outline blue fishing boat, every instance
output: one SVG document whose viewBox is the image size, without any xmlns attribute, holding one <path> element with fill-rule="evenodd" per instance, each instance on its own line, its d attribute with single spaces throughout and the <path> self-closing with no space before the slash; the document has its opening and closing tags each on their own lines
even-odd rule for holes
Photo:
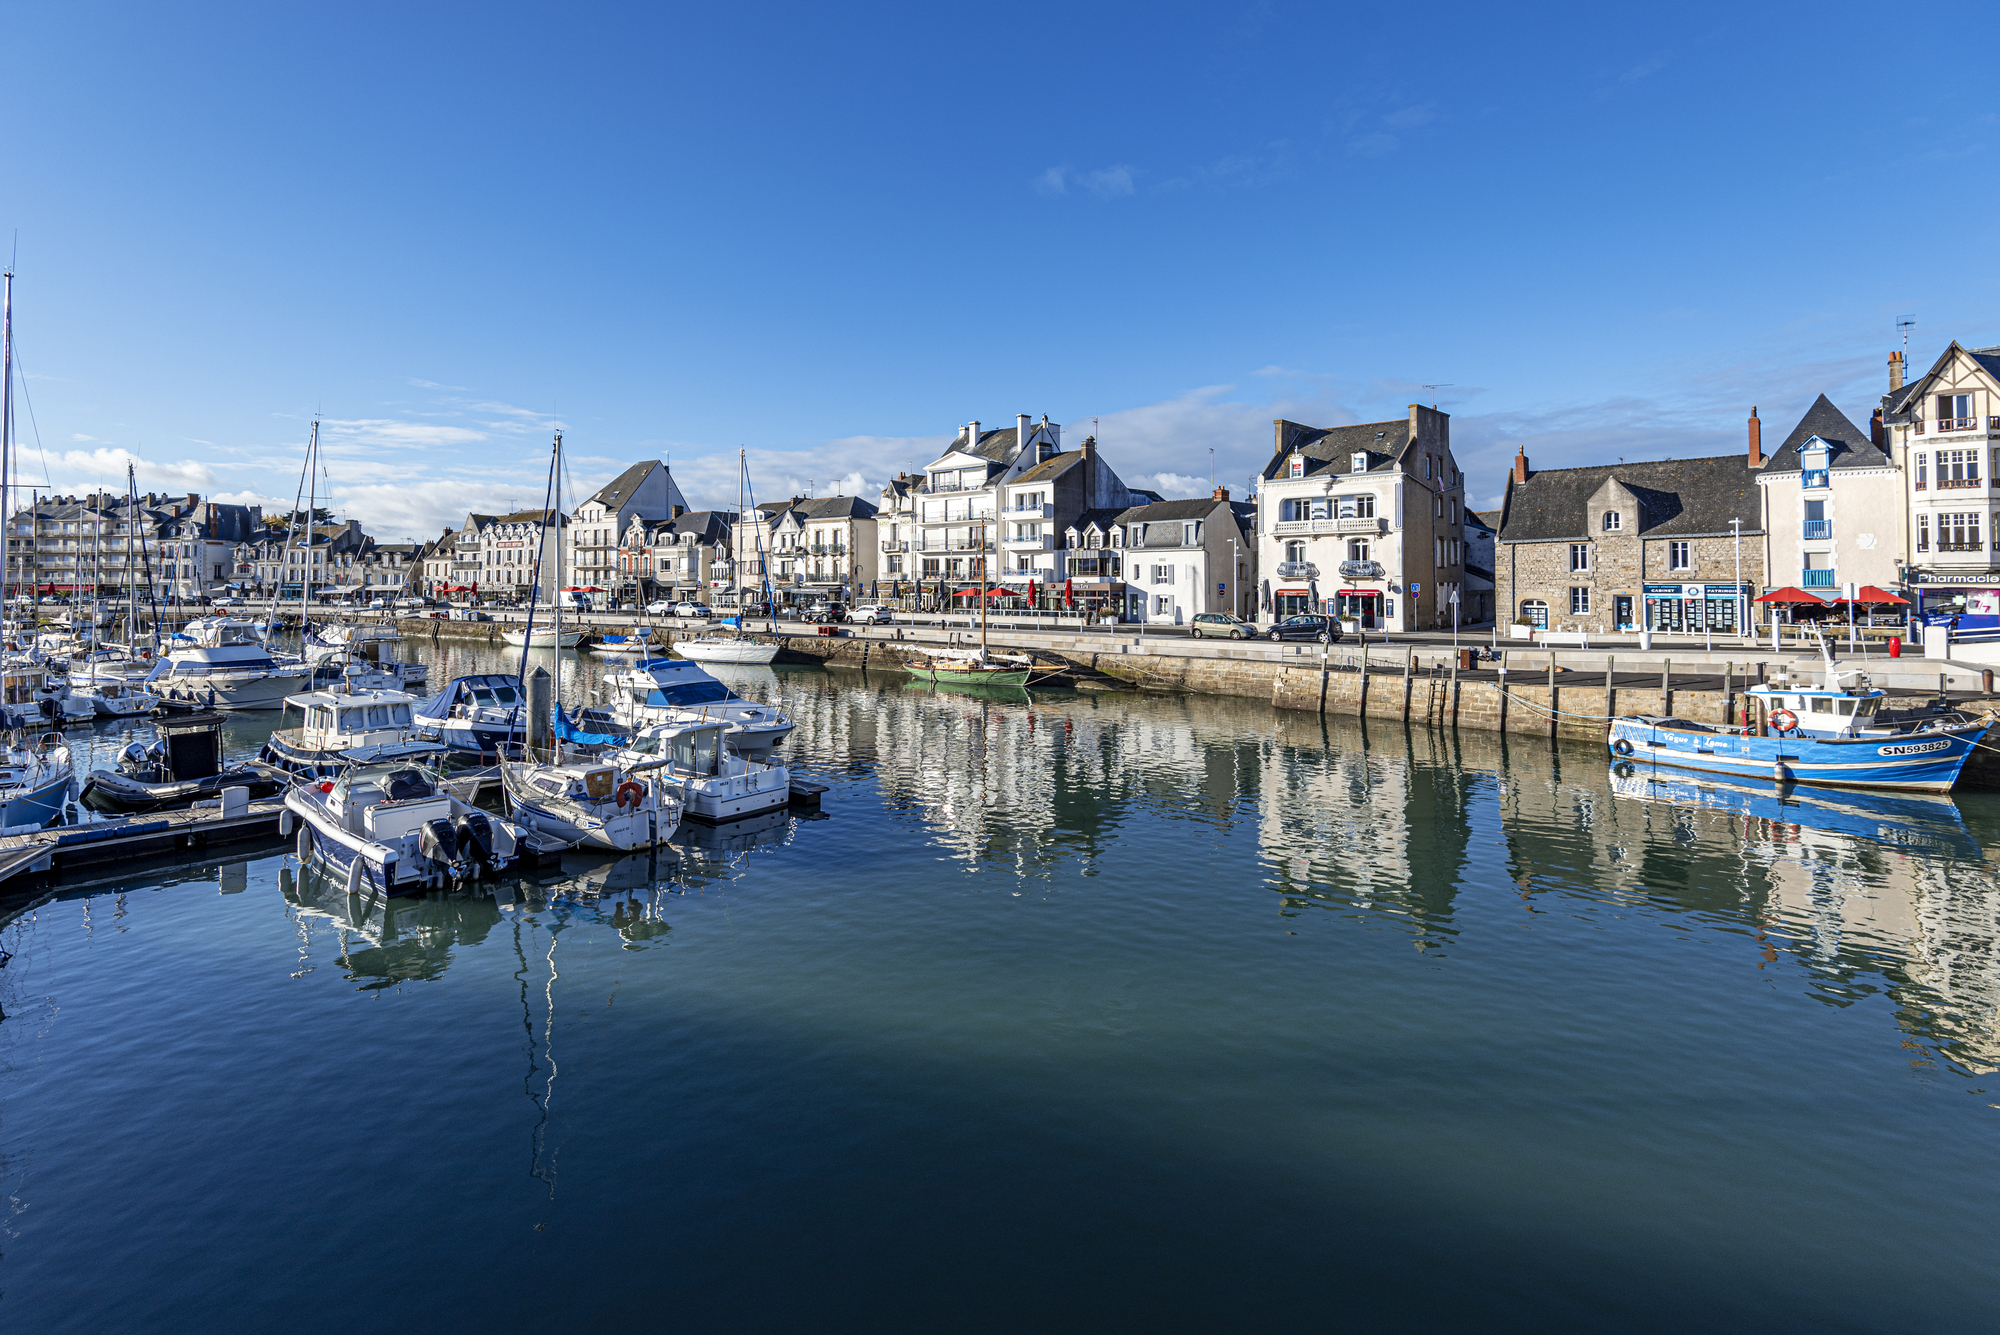
<svg viewBox="0 0 2000 1335">
<path fill-rule="evenodd" d="M 1609 784 L 1615 796 L 1646 802 L 1718 812 L 1751 819 L 1753 833 L 1767 834 L 1817 830 L 1863 839 L 1908 852 L 1978 861 L 1983 854 L 1952 798 L 1940 795 L 1803 788 L 1756 779 L 1734 779 L 1641 769 L 1627 762 L 1612 765 Z"/>
<path fill-rule="evenodd" d="M 1820 684 L 1779 678 L 1746 691 L 1754 724 L 1739 727 L 1707 724 L 1652 714 L 1613 719 L 1608 746 L 1614 758 L 1643 766 L 1664 767 L 1808 784 L 1931 792 L 1950 791 L 1991 721 L 1948 708 L 1917 711 L 1889 711 L 1887 692 L 1873 687 L 1859 669 L 1842 669 L 1828 657 Z"/>
</svg>

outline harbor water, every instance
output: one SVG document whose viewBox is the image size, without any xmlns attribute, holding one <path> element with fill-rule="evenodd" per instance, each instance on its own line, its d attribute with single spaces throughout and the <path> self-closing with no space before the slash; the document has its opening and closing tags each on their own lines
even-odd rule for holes
<svg viewBox="0 0 2000 1335">
<path fill-rule="evenodd" d="M 686 835 L 662 856 L 566 858 L 563 868 L 391 904 L 352 900 L 280 851 L 100 880 L 0 911 L 0 1327 L 9 1331 L 482 1329 L 919 1330 L 1976 1330 L 2000 1323 L 2000 875 L 2000 796 L 1892 800 L 1712 784 L 1612 767 L 1597 748 L 1325 718 L 1208 696 L 916 687 L 899 674 L 739 668 L 742 693 L 781 702 L 800 726 L 781 754 L 828 791 L 821 813 Z M 423 645 L 435 686 L 462 672 L 514 669 L 505 650 Z M 588 699 L 605 664 L 564 654 L 563 698 Z M 232 753 L 253 753 L 277 716 L 237 715 L 226 727 Z M 129 740 L 120 727 L 95 739 L 100 764 Z"/>
</svg>

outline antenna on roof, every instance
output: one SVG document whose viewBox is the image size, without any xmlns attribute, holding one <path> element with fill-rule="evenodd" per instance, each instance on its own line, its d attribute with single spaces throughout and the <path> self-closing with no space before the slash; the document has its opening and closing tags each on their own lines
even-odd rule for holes
<svg viewBox="0 0 2000 1335">
<path fill-rule="evenodd" d="M 1420 387 L 1431 391 L 1431 407 L 1435 411 L 1437 407 L 1436 397 L 1436 390 L 1447 387 L 1456 387 L 1450 382 L 1431 384 L 1425 384 Z"/>
<path fill-rule="evenodd" d="M 1914 326 L 1916 322 L 1913 314 L 1904 316 L 1898 319 L 1895 326 L 1901 336 L 1904 366 L 1907 367 L 1907 353 L 1909 332 Z"/>
</svg>

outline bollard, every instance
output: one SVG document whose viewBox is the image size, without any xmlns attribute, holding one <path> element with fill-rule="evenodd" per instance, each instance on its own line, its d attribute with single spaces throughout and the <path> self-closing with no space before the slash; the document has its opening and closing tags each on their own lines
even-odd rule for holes
<svg viewBox="0 0 2000 1335">
<path fill-rule="evenodd" d="M 1661 695 L 1661 715 L 1667 717 L 1672 717 L 1671 698 L 1671 659 L 1663 660 Z"/>
<path fill-rule="evenodd" d="M 1889 657 L 1893 659 L 1900 659 L 1902 646 L 1901 638 L 1892 636 L 1888 641 Z"/>
<path fill-rule="evenodd" d="M 554 680 L 545 667 L 536 666 L 525 683 L 527 718 L 527 731 L 526 744 L 529 757 L 537 762 L 550 760 L 551 737 L 554 699 Z"/>
</svg>

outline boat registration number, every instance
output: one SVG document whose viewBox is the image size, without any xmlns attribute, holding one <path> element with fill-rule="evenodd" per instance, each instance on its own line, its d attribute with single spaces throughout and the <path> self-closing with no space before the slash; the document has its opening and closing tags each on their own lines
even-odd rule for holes
<svg viewBox="0 0 2000 1335">
<path fill-rule="evenodd" d="M 1937 752 L 1948 750 L 1951 744 L 1948 740 L 1940 739 L 1926 742 L 1878 747 L 1878 754 L 1885 756 L 1903 756 Z"/>
</svg>

